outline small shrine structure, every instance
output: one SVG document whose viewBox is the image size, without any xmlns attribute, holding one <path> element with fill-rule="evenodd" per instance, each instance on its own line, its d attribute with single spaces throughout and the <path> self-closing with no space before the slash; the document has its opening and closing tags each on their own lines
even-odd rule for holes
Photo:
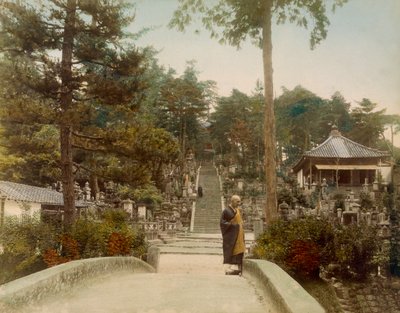
<svg viewBox="0 0 400 313">
<path fill-rule="evenodd" d="M 310 189 L 312 185 L 319 185 L 326 184 L 337 189 L 341 187 L 348 188 L 358 187 L 362 188 L 363 184 L 371 184 L 379 178 L 380 179 L 387 182 L 391 181 L 391 174 L 390 153 L 367 147 L 353 141 L 341 135 L 336 126 L 333 126 L 329 138 L 312 150 L 305 152 L 300 160 L 292 168 L 293 172 L 297 177 L 298 184 L 302 188 Z"/>
</svg>

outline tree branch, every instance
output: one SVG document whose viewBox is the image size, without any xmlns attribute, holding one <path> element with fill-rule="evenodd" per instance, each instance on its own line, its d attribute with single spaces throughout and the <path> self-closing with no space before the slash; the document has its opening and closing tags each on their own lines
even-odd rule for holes
<svg viewBox="0 0 400 313">
<path fill-rule="evenodd" d="M 82 138 L 94 140 L 104 140 L 104 137 L 100 137 L 90 136 L 88 135 L 75 132 L 72 132 L 73 135 L 77 137 Z"/>
</svg>

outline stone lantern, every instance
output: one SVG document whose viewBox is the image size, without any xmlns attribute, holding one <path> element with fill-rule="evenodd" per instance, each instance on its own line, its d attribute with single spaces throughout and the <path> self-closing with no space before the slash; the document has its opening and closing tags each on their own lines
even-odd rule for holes
<svg viewBox="0 0 400 313">
<path fill-rule="evenodd" d="M 316 191 L 317 184 L 314 182 L 311 184 L 311 188 L 312 192 Z"/>
<path fill-rule="evenodd" d="M 378 192 L 379 190 L 379 183 L 375 178 L 375 181 L 373 183 L 373 190 L 374 192 Z"/>
<path fill-rule="evenodd" d="M 89 183 L 90 182 L 86 182 L 84 187 L 83 190 L 84 201 L 90 201 L 91 199 L 91 189 Z"/>
<path fill-rule="evenodd" d="M 323 198 L 325 198 L 327 194 L 327 188 L 328 186 L 326 178 L 323 178 L 321 186 L 321 191 Z"/>
<path fill-rule="evenodd" d="M 279 214 L 282 219 L 282 220 L 286 221 L 288 220 L 289 212 L 289 206 L 284 200 L 279 206 Z"/>
</svg>

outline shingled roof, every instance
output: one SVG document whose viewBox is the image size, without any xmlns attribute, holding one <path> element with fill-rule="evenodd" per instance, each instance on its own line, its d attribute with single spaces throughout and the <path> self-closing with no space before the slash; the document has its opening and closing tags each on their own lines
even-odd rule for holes
<svg viewBox="0 0 400 313">
<path fill-rule="evenodd" d="M 328 139 L 320 145 L 313 149 L 304 153 L 304 156 L 322 158 L 339 158 L 343 159 L 348 158 L 375 158 L 388 157 L 390 153 L 370 148 L 362 145 L 342 136 L 340 132 L 334 126 Z"/>
<path fill-rule="evenodd" d="M 62 193 L 55 190 L 50 189 L 46 188 L 33 186 L 17 183 L 6 181 L 0 181 L 0 195 L 5 197 L 9 200 L 38 203 L 49 205 L 63 206 L 64 202 Z M 76 206 L 82 206 L 82 203 L 77 201 Z"/>
<path fill-rule="evenodd" d="M 39 203 L 44 204 L 59 205 L 63 205 L 63 196 L 60 192 L 53 190 L 45 188 L 16 183 L 5 181 L 0 181 L 0 194 L 4 196 L 9 200 L 10 200 Z"/>
</svg>

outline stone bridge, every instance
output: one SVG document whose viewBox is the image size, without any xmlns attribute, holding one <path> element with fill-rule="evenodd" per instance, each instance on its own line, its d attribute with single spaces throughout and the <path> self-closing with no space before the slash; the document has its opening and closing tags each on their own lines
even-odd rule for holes
<svg viewBox="0 0 400 313">
<path fill-rule="evenodd" d="M 7 313 L 71 313 L 97 312 L 102 313 L 124 313 L 128 312 L 153 313 L 222 313 L 226 312 L 255 313 L 267 312 L 274 313 L 292 312 L 301 313 L 315 313 L 324 312 L 321 306 L 299 284 L 273 263 L 259 260 L 245 260 L 243 276 L 224 276 L 222 265 L 222 256 L 217 254 L 199 254 L 197 250 L 213 250 L 209 238 L 207 241 L 199 240 L 188 249 L 181 245 L 171 254 L 172 246 L 161 248 L 153 247 L 150 252 L 150 261 L 154 263 L 155 267 L 133 257 L 113 257 L 78 260 L 50 268 L 0 286 L 0 312 Z"/>
</svg>

